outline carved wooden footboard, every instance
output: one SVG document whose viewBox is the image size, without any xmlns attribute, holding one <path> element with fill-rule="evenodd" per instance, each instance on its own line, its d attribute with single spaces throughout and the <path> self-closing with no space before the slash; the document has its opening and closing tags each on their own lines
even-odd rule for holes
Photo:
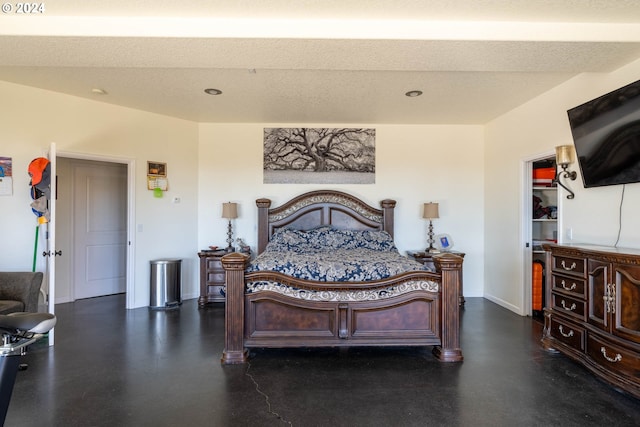
<svg viewBox="0 0 640 427">
<path fill-rule="evenodd" d="M 462 270 L 462 258 L 452 254 L 441 254 L 434 257 L 437 272 L 414 271 L 376 282 L 340 283 L 320 283 L 295 279 L 278 273 L 263 272 L 245 273 L 248 257 L 237 252 L 224 256 L 222 262 L 227 274 L 226 290 L 225 347 L 221 361 L 226 364 L 245 363 L 248 356 L 247 348 L 256 347 L 399 346 L 434 346 L 433 353 L 442 362 L 457 362 L 463 359 L 459 338 L 459 310 L 458 301 Z M 381 289 L 408 290 L 384 299 L 343 301 L 311 301 L 292 297 L 269 291 L 247 292 L 247 284 L 269 281 L 311 291 L 339 292 L 354 289 L 361 295 Z"/>
<path fill-rule="evenodd" d="M 459 298 L 462 276 L 462 258 L 452 254 L 441 254 L 434 257 L 437 272 L 413 271 L 381 280 L 365 282 L 316 282 L 292 278 L 281 273 L 260 271 L 247 273 L 248 257 L 237 252 L 223 256 L 222 263 L 226 271 L 225 346 L 221 361 L 226 364 L 242 363 L 247 360 L 247 348 L 254 347 L 385 346 L 405 345 L 418 346 L 434 346 L 434 355 L 441 361 L 454 362 L 463 360 L 459 339 Z M 271 208 L 271 199 L 258 199 L 258 253 L 262 253 L 273 234 L 280 229 L 312 230 L 320 226 L 328 226 L 341 230 L 366 230 L 385 231 L 393 236 L 395 200 L 382 200 L 378 209 L 349 194 L 330 190 L 321 190 L 303 194 L 275 208 Z M 321 297 L 308 299 L 309 294 Z M 284 288 L 285 292 L 274 291 Z"/>
</svg>

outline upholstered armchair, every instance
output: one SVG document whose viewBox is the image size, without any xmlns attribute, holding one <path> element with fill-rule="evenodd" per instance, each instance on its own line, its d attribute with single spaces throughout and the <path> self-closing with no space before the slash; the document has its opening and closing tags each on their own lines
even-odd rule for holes
<svg viewBox="0 0 640 427">
<path fill-rule="evenodd" d="M 0 272 L 0 314 L 6 314 L 14 312 L 38 312 L 38 300 L 41 286 L 43 279 L 43 273 L 39 272 Z"/>
</svg>

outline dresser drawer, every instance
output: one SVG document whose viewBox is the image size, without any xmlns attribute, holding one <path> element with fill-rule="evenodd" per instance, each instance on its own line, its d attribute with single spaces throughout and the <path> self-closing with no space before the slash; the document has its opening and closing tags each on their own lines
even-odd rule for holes
<svg viewBox="0 0 640 427">
<path fill-rule="evenodd" d="M 561 319 L 555 316 L 551 318 L 550 333 L 555 339 L 579 351 L 584 352 L 584 344 L 585 330 Z"/>
<path fill-rule="evenodd" d="M 560 272 L 565 274 L 576 275 L 584 278 L 587 270 L 586 265 L 587 261 L 586 258 L 578 258 L 566 256 L 559 255 L 557 256 L 553 256 L 553 272 Z"/>
<path fill-rule="evenodd" d="M 221 302 L 225 302 L 225 298 L 223 289 L 225 284 L 226 276 L 221 260 L 223 256 L 228 253 L 224 251 L 199 251 L 200 263 L 200 295 L 198 299 L 198 306 L 202 308 L 208 303 Z"/>
<path fill-rule="evenodd" d="M 224 284 L 226 279 L 225 272 L 223 271 L 219 272 L 215 271 L 208 271 L 206 277 L 206 281 L 207 283 L 220 284 Z"/>
<path fill-rule="evenodd" d="M 553 276 L 552 290 L 557 290 L 571 295 L 578 298 L 586 298 L 586 280 L 581 278 L 574 277 L 555 274 Z"/>
<path fill-rule="evenodd" d="M 206 295 L 213 301 L 225 301 L 225 289 L 224 284 L 219 285 L 210 283 L 206 285 Z"/>
<path fill-rule="evenodd" d="M 224 272 L 224 270 L 222 266 L 221 259 L 220 257 L 210 257 L 206 259 L 206 269 L 210 271 L 213 270 Z"/>
<path fill-rule="evenodd" d="M 610 371 L 623 375 L 640 387 L 640 352 L 636 351 L 632 351 L 611 343 L 594 334 L 589 333 L 587 336 L 587 355 L 599 365 Z"/>
<path fill-rule="evenodd" d="M 571 316 L 582 321 L 586 321 L 586 301 L 554 292 L 552 294 L 552 306 L 554 310 L 565 315 Z"/>
</svg>

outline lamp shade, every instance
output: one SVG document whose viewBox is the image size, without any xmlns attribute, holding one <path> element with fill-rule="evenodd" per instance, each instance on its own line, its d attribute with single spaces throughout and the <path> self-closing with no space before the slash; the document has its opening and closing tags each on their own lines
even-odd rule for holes
<svg viewBox="0 0 640 427">
<path fill-rule="evenodd" d="M 424 207 L 423 218 L 431 219 L 438 218 L 439 218 L 438 203 L 430 202 L 428 203 L 424 203 Z"/>
<path fill-rule="evenodd" d="M 561 165 L 567 165 L 572 163 L 572 153 L 570 145 L 559 146 L 555 147 L 556 153 L 556 164 Z"/>
<path fill-rule="evenodd" d="M 234 219 L 238 217 L 237 210 L 237 203 L 233 203 L 229 202 L 227 203 L 223 203 L 222 218 L 230 219 Z"/>
</svg>

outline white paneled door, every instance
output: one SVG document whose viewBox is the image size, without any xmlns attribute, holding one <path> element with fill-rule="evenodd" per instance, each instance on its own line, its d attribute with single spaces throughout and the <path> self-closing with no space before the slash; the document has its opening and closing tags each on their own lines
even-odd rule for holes
<svg viewBox="0 0 640 427">
<path fill-rule="evenodd" d="M 80 299 L 126 292 L 127 214 L 127 165 L 112 163 L 102 163 L 75 161 L 73 167 L 73 209 L 74 259 L 73 263 L 74 299 Z"/>
</svg>

